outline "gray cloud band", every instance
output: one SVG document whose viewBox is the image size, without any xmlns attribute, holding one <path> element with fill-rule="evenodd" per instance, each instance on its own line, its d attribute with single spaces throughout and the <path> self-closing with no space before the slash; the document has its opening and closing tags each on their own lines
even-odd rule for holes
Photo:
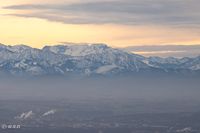
<svg viewBox="0 0 200 133">
<path fill-rule="evenodd" d="M 142 53 L 147 56 L 156 56 L 167 57 L 171 56 L 176 57 L 191 57 L 200 56 L 200 45 L 165 45 L 161 46 L 155 45 L 151 45 L 153 46 L 136 46 L 128 47 L 124 48 L 125 51 L 138 53 Z"/>
<path fill-rule="evenodd" d="M 104 24 L 109 23 L 129 25 L 148 24 L 159 24 L 163 25 L 164 24 L 176 26 L 198 26 L 200 23 L 200 7 L 199 9 L 200 1 L 198 0 L 170 0 L 166 1 L 160 0 L 129 0 L 119 1 L 119 0 L 103 2 L 95 0 L 97 1 L 90 2 L 71 4 L 54 4 L 49 5 L 47 4 L 43 5 L 41 4 L 33 5 L 35 4 L 20 5 L 16 5 L 5 7 L 3 8 L 13 10 L 17 12 L 9 15 L 13 15 L 23 17 L 32 17 L 46 19 L 52 21 L 74 24 Z M 31 13 L 20 14 L 19 10 L 28 10 L 33 12 Z"/>
</svg>

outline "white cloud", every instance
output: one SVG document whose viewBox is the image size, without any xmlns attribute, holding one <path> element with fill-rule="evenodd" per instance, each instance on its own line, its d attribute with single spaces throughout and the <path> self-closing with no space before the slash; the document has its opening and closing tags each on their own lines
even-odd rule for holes
<svg viewBox="0 0 200 133">
<path fill-rule="evenodd" d="M 146 56 L 156 56 L 167 57 L 171 56 L 176 57 L 192 57 L 199 56 L 200 54 L 200 45 L 153 45 L 151 46 L 133 46 L 124 48 L 124 50 L 130 52 L 143 55 Z"/>
</svg>

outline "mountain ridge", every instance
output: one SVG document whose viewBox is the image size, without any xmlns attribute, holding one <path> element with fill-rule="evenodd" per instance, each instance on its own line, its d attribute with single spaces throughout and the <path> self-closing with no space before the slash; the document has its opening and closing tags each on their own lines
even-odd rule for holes
<svg viewBox="0 0 200 133">
<path fill-rule="evenodd" d="M 154 72 L 154 71 L 166 73 L 195 73 L 200 71 L 200 56 L 193 58 L 189 58 L 185 57 L 180 59 L 172 57 L 165 58 L 157 57 L 146 57 L 136 54 L 131 53 L 115 48 L 110 47 L 105 44 L 97 44 L 69 45 L 67 44 L 63 45 L 45 46 L 41 49 L 35 48 L 25 45 L 21 45 L 9 46 L 0 44 L 0 72 L 13 75 L 28 75 L 32 76 L 47 75 L 65 75 L 76 74 L 85 76 L 96 75 L 111 75 L 127 73 L 137 73 Z"/>
</svg>

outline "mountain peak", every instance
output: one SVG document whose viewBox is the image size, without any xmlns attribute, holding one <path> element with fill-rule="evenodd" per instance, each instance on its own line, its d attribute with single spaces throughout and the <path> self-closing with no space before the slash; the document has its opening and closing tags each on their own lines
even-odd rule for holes
<svg viewBox="0 0 200 133">
<path fill-rule="evenodd" d="M 57 54 L 62 54 L 72 56 L 84 56 L 92 54 L 95 54 L 101 52 L 106 49 L 109 48 L 111 48 L 106 45 L 107 44 L 101 44 L 99 43 L 95 44 L 86 44 L 72 45 L 66 44 L 62 45 L 46 46 L 43 48 L 43 50 L 50 51 Z"/>
<path fill-rule="evenodd" d="M 0 48 L 4 47 L 8 47 L 7 46 L 1 43 L 0 44 Z"/>
</svg>

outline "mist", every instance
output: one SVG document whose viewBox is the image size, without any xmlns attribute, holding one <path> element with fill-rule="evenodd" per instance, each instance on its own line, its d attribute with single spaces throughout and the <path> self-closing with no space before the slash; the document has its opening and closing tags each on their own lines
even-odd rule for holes
<svg viewBox="0 0 200 133">
<path fill-rule="evenodd" d="M 34 100 L 49 100 L 72 99 L 133 99 L 160 100 L 174 99 L 177 100 L 200 100 L 199 96 L 200 92 L 199 85 L 200 87 L 199 78 L 195 77 L 189 77 L 167 76 L 121 76 L 117 77 L 104 77 L 88 78 L 84 77 L 74 78 L 59 77 L 29 78 L 1 78 L 0 83 L 0 99 L 5 100 L 13 99 Z"/>
</svg>

